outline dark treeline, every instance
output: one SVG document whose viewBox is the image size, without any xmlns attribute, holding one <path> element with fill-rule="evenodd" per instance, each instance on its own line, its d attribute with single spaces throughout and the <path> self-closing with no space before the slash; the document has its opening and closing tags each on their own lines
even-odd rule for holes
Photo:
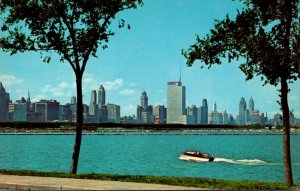
<svg viewBox="0 0 300 191">
<path fill-rule="evenodd" d="M 172 124 L 139 124 L 119 123 L 84 123 L 84 129 L 89 130 L 95 130 L 98 128 L 114 128 L 137 129 L 146 129 L 169 130 L 181 130 L 192 129 L 190 130 L 197 129 L 205 128 L 212 129 L 210 128 L 225 129 L 234 129 L 238 128 L 238 126 L 230 125 L 199 125 L 201 124 L 194 125 Z M 0 122 L 0 128 L 4 128 L 27 129 L 47 129 L 49 128 L 54 129 L 58 129 L 71 128 L 76 126 L 76 123 L 72 122 Z"/>
<path fill-rule="evenodd" d="M 219 125 L 215 124 L 203 125 L 198 124 L 194 125 L 174 124 L 141 124 L 119 123 L 114 123 L 84 123 L 83 127 L 86 130 L 96 130 L 99 128 L 116 128 L 133 129 L 166 130 L 188 130 L 211 129 L 262 129 L 268 127 L 271 129 L 271 126 L 264 126 L 258 124 L 238 126 L 239 125 Z M 0 129 L 10 128 L 19 129 L 37 130 L 50 129 L 62 129 L 60 130 L 69 129 L 75 129 L 76 123 L 74 122 L 0 122 Z M 283 127 L 276 127 L 276 129 L 280 129 Z M 296 128 L 300 128 L 300 127 L 293 127 Z"/>
<path fill-rule="evenodd" d="M 114 128 L 137 129 L 144 129 L 167 130 L 182 130 L 191 129 L 191 130 L 204 129 L 257 129 L 264 128 L 264 126 L 258 125 L 247 125 L 243 126 L 227 125 L 199 125 L 201 124 L 194 125 L 172 124 L 141 124 L 119 123 L 84 123 L 83 126 L 85 130 L 95 130 L 98 128 Z M 64 129 L 75 128 L 76 123 L 72 122 L 0 122 L 0 129 L 6 128 L 25 129 Z"/>
</svg>

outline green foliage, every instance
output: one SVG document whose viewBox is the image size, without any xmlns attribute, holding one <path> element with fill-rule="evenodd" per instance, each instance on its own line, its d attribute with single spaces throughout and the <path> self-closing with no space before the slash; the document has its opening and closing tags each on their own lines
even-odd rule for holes
<svg viewBox="0 0 300 191">
<path fill-rule="evenodd" d="M 228 15 L 224 20 L 217 21 L 214 28 L 203 38 L 197 35 L 196 43 L 192 45 L 185 52 L 183 49 L 182 53 L 187 59 L 187 65 L 190 66 L 197 60 L 203 61 L 209 68 L 214 64 L 222 64 L 222 58 L 227 59 L 229 63 L 233 60 L 237 60 L 241 57 L 245 59 L 246 63 L 241 63 L 240 68 L 245 74 L 247 80 L 252 79 L 254 75 L 260 76 L 264 83 L 268 83 L 273 85 L 277 85 L 282 77 L 290 81 L 296 81 L 300 76 L 300 27 L 299 0 L 292 0 L 288 1 L 280 0 L 249 0 L 244 2 L 245 8 L 238 12 L 235 20 L 231 20 Z"/>
<path fill-rule="evenodd" d="M 110 181 L 133 182 L 142 183 L 161 184 L 191 187 L 205 188 L 214 189 L 241 190 L 281 190 L 294 189 L 297 187 L 288 187 L 281 183 L 269 182 L 265 182 L 245 180 L 222 180 L 207 178 L 176 177 L 156 176 L 123 175 L 101 174 L 91 173 L 93 174 L 81 174 L 73 175 L 65 173 L 59 172 L 44 172 L 28 170 L 0 170 L 0 174 L 32 176 L 51 177 L 69 178 L 90 179 L 103 180 Z"/>
<path fill-rule="evenodd" d="M 200 60 L 210 67 L 214 64 L 221 64 L 224 59 L 228 59 L 228 63 L 241 57 L 247 62 L 241 64 L 240 68 L 246 76 L 247 81 L 255 76 L 260 76 L 264 84 L 269 84 L 277 86 L 280 82 L 280 97 L 281 99 L 279 103 L 283 112 L 283 137 L 285 172 L 286 182 L 288 186 L 293 184 L 290 148 L 290 129 L 288 99 L 288 82 L 296 81 L 300 76 L 300 23 L 299 0 L 244 0 L 245 7 L 240 11 L 239 10 L 236 17 L 233 21 L 228 16 L 223 20 L 216 22 L 214 29 L 210 31 L 211 33 L 202 38 L 197 35 L 196 43 L 190 46 L 190 49 L 181 52 L 187 59 L 187 65 L 191 66 L 196 60 Z"/>
</svg>

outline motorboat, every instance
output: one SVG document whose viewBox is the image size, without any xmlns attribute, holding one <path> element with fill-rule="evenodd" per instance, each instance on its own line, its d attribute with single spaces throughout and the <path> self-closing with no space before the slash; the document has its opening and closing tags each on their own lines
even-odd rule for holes
<svg viewBox="0 0 300 191">
<path fill-rule="evenodd" d="M 180 157 L 179 158 L 179 159 L 188 161 L 201 162 L 210 162 L 214 161 L 215 157 L 206 153 L 203 153 L 199 151 L 189 151 L 181 153 Z"/>
</svg>

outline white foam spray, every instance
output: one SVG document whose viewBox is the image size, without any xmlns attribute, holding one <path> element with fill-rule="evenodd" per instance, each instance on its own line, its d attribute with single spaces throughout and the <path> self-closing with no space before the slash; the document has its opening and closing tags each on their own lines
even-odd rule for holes
<svg viewBox="0 0 300 191">
<path fill-rule="evenodd" d="M 216 158 L 215 157 L 214 162 L 224 162 L 238 164 L 245 164 L 252 165 L 265 164 L 266 162 L 262 160 L 256 159 L 243 159 L 237 160 L 222 158 Z"/>
</svg>

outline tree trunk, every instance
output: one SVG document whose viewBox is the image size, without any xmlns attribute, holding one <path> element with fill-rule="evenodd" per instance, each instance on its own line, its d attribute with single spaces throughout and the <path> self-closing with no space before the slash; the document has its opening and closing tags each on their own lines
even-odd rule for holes
<svg viewBox="0 0 300 191">
<path fill-rule="evenodd" d="M 287 80 L 283 78 L 281 78 L 281 104 L 283 115 L 283 152 L 285 171 L 285 175 L 286 185 L 288 186 L 292 186 L 293 184 L 292 170 L 291 163 L 290 144 L 290 123 L 289 119 L 290 117 L 290 113 L 288 103 L 288 98 L 287 100 L 288 94 L 288 87 Z"/>
<path fill-rule="evenodd" d="M 72 158 L 72 165 L 70 171 L 71 174 L 76 174 L 77 170 L 78 163 L 80 150 L 82 136 L 83 118 L 83 110 L 82 91 L 82 75 L 78 74 L 76 74 L 76 78 L 77 94 L 77 106 L 76 125 L 76 135 L 74 148 Z"/>
</svg>

